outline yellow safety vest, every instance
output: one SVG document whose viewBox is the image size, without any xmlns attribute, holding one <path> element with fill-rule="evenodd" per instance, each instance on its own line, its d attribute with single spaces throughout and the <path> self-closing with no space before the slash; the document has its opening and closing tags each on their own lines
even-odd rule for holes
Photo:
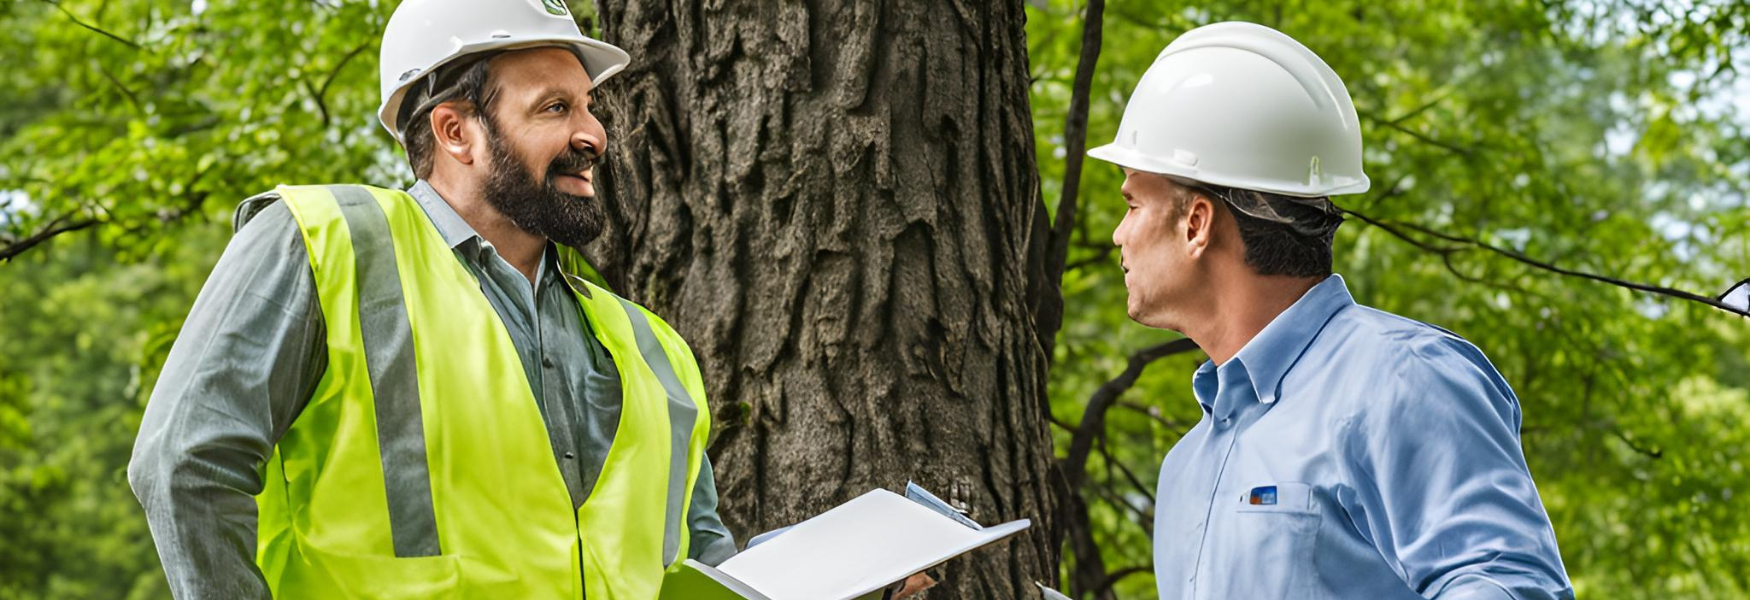
<svg viewBox="0 0 1750 600">
<path fill-rule="evenodd" d="M 584 316 L 615 361 L 622 387 L 621 420 L 596 485 L 576 512 L 549 443 L 548 433 L 510 336 L 469 270 L 458 261 L 415 199 L 403 192 L 357 186 L 298 186 L 278 189 L 299 224 L 308 252 L 326 328 L 328 367 L 306 407 L 279 441 L 265 471 L 259 506 L 258 562 L 276 599 L 565 599 L 652 600 L 659 596 L 663 575 L 687 555 L 686 514 L 709 432 L 709 416 L 698 368 L 690 351 L 675 331 L 649 312 L 596 286 L 577 289 Z"/>
</svg>

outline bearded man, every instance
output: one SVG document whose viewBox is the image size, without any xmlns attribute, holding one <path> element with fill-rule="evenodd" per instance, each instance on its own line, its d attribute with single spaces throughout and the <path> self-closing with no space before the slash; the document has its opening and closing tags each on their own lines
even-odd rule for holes
<svg viewBox="0 0 1750 600">
<path fill-rule="evenodd" d="M 631 302 L 560 271 L 555 243 L 578 247 L 600 235 L 605 221 L 592 170 L 609 146 L 605 129 L 590 112 L 594 89 L 630 60 L 620 48 L 584 36 L 561 0 L 409 0 L 398 7 L 383 36 L 381 122 L 404 147 L 418 181 L 404 191 L 353 185 L 289 186 L 246 200 L 236 212 L 236 233 L 196 301 L 149 401 L 129 471 L 130 482 L 144 507 L 173 593 L 180 599 L 347 598 L 657 598 L 664 573 L 686 557 L 715 565 L 735 552 L 735 542 L 719 518 L 712 469 L 703 451 L 710 423 L 698 366 L 684 341 L 663 321 Z"/>
</svg>

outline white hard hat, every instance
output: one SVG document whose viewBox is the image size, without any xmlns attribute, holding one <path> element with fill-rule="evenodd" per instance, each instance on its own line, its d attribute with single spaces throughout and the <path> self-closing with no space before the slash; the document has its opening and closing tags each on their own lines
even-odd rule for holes
<svg viewBox="0 0 1750 600">
<path fill-rule="evenodd" d="M 629 63 L 629 55 L 618 47 L 583 35 L 563 0 L 406 0 L 399 5 L 386 26 L 381 45 L 380 80 L 382 103 L 378 114 L 382 123 L 398 141 L 401 137 L 397 121 L 406 92 L 415 83 L 442 66 L 463 57 L 489 51 L 549 46 L 568 47 L 576 52 L 596 86 Z"/>
<path fill-rule="evenodd" d="M 1126 107 L 1115 142 L 1090 150 L 1087 155 L 1129 168 L 1223 186 L 1305 198 L 1365 192 L 1371 184 L 1362 169 L 1362 146 L 1357 114 L 1344 84 L 1334 71 L 1313 52 L 1280 31 L 1252 23 L 1226 22 L 1195 28 L 1170 43 L 1143 76 Z"/>
</svg>

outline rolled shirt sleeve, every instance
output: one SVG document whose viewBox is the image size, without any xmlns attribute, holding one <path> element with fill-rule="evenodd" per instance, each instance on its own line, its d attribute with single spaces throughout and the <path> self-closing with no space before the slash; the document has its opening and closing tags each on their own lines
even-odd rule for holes
<svg viewBox="0 0 1750 600">
<path fill-rule="evenodd" d="M 1459 339 L 1445 337 L 1410 346 L 1384 410 L 1367 411 L 1352 422 L 1347 460 L 1356 497 L 1348 508 L 1357 526 L 1412 589 L 1426 598 L 1573 599 L 1548 517 L 1541 504 L 1519 442 L 1520 410 L 1514 393 L 1478 349 Z"/>
<path fill-rule="evenodd" d="M 149 400 L 128 470 L 129 482 L 145 511 L 173 596 L 180 599 L 265 599 L 271 596 L 255 561 L 257 509 L 254 497 L 263 487 L 261 469 L 275 444 L 301 410 L 325 367 L 323 328 L 305 248 L 289 210 L 269 195 L 249 199 L 239 211 L 243 221 L 255 214 L 230 242 L 193 305 Z"/>
<path fill-rule="evenodd" d="M 716 566 L 737 553 L 736 543 L 732 534 L 723 523 L 718 513 L 718 494 L 714 479 L 714 470 L 708 457 L 703 461 L 696 481 L 688 514 L 689 546 L 688 557 L 708 565 Z"/>
</svg>

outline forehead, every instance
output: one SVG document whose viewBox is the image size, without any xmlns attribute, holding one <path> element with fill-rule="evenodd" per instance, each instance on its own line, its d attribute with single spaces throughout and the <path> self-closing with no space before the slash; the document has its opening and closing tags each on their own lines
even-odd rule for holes
<svg viewBox="0 0 1750 600">
<path fill-rule="evenodd" d="M 1122 187 L 1125 191 L 1132 192 L 1148 191 L 1155 192 L 1167 192 L 1172 190 L 1178 185 L 1168 177 L 1160 174 L 1127 168 L 1123 168 L 1125 179 Z"/>
<path fill-rule="evenodd" d="M 589 93 L 593 88 L 593 82 L 576 55 L 564 48 L 547 47 L 513 51 L 493 58 L 491 76 L 501 93 L 511 96 L 544 93 L 548 91 L 565 91 L 580 95 Z"/>
</svg>

